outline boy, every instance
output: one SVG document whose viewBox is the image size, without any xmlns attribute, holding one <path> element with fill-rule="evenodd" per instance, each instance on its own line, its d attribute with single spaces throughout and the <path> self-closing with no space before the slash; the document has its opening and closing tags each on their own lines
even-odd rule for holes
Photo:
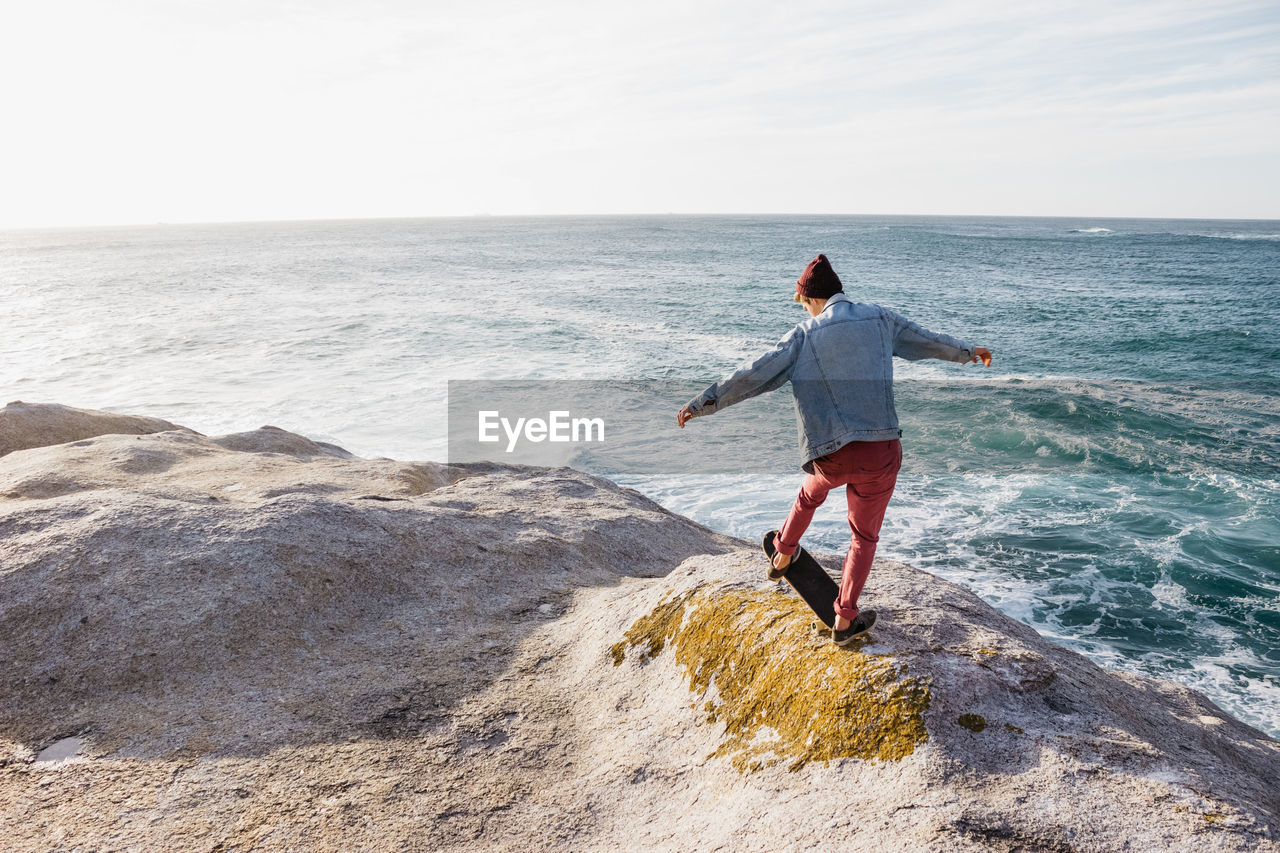
<svg viewBox="0 0 1280 853">
<path fill-rule="evenodd" d="M 802 304 L 811 317 L 794 327 L 772 351 L 707 389 L 678 412 L 678 424 L 682 429 L 691 418 L 707 415 L 790 382 L 795 399 L 803 470 L 808 474 L 775 543 L 777 551 L 769 577 L 780 580 L 814 514 L 832 488 L 845 485 L 852 543 L 844 562 L 832 637 L 838 646 L 871 629 L 876 619 L 874 610 L 859 611 L 857 602 L 871 567 L 885 510 L 895 487 L 902 456 L 899 425 L 893 400 L 893 356 L 914 360 L 930 358 L 989 366 L 993 358 L 989 349 L 925 329 L 886 308 L 851 301 L 825 255 L 819 254 L 798 278 L 794 300 Z"/>
</svg>

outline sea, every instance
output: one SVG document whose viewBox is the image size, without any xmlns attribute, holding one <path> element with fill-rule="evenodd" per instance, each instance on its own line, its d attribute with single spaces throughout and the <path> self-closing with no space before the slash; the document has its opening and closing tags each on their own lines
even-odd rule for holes
<svg viewBox="0 0 1280 853">
<path fill-rule="evenodd" d="M 485 389 L 484 382 L 602 383 L 657 420 L 642 447 L 611 454 L 580 448 L 558 461 L 613 478 L 714 529 L 754 540 L 781 523 L 801 482 L 792 404 L 787 386 L 677 429 L 674 414 L 695 392 L 763 354 L 805 316 L 791 298 L 796 278 L 814 254 L 827 253 L 850 295 L 994 351 L 993 366 L 897 361 L 897 395 L 905 461 L 881 536 L 879 552 L 958 582 L 1003 612 L 1102 665 L 1189 684 L 1244 721 L 1280 738 L 1280 221 L 762 215 L 758 216 L 498 217 L 146 226 L 0 232 L 0 391 L 4 398 L 159 416 L 211 435 L 276 425 L 369 457 L 444 461 L 450 458 L 450 388 Z M 832 495 L 804 539 L 811 550 L 843 552 L 849 538 L 843 498 Z M 874 607 L 874 571 L 862 601 Z"/>
</svg>

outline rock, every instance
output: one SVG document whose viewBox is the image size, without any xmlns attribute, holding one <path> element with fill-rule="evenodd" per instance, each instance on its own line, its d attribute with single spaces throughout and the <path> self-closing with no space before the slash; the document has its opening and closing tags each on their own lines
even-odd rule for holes
<svg viewBox="0 0 1280 853">
<path fill-rule="evenodd" d="M 121 415 L 54 404 L 30 404 L 15 400 L 0 410 L 0 457 L 15 451 L 89 439 L 106 434 L 140 435 L 172 430 L 190 431 L 166 421 L 149 417 Z"/>
<path fill-rule="evenodd" d="M 272 427 L 213 439 L 171 425 L 144 435 L 112 429 L 55 446 L 28 445 L 0 458 L 0 836 L 5 850 L 84 849 L 806 849 L 831 844 L 882 850 L 1278 850 L 1280 745 L 1181 685 L 1103 670 L 995 611 L 962 588 L 898 563 L 878 561 L 865 596 L 882 620 L 866 641 L 842 651 L 812 628 L 813 617 L 785 585 L 767 583 L 758 549 L 670 513 L 635 492 L 570 469 L 371 461 Z M 36 762 L 44 748 L 75 738 L 75 761 Z M 67 435 L 54 407 L 42 407 L 49 437 Z M 834 571 L 839 556 L 818 555 Z"/>
</svg>

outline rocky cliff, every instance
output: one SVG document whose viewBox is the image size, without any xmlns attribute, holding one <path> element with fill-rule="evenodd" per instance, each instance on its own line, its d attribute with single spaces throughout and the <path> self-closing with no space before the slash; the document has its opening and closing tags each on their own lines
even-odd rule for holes
<svg viewBox="0 0 1280 853">
<path fill-rule="evenodd" d="M 864 599 L 882 618 L 862 644 L 839 650 L 814 629 L 812 616 L 784 584 L 768 583 L 756 545 L 715 534 L 630 490 L 573 470 L 366 460 L 275 428 L 212 438 L 163 422 L 57 407 L 10 404 L 0 414 L 0 849 L 9 850 L 695 849 L 1006 850 L 1280 850 L 1280 745 L 1183 686 L 1102 669 L 995 611 L 962 588 L 899 563 L 877 562 Z"/>
</svg>

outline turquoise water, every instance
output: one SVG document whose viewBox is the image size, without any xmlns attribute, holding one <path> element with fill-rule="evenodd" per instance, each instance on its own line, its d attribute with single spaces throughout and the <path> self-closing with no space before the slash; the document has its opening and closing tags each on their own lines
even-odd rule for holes
<svg viewBox="0 0 1280 853">
<path fill-rule="evenodd" d="M 1248 722 L 1280 736 L 1280 343 L 1280 222 L 881 217 L 598 217 L 594 218 L 414 220 L 0 232 L 0 387 L 7 400 L 20 399 L 159 415 L 211 434 L 272 424 L 342 444 L 362 455 L 444 459 L 447 379 L 644 379 L 671 382 L 673 399 L 637 402 L 673 412 L 686 400 L 673 389 L 698 388 L 772 346 L 803 314 L 789 299 L 795 277 L 814 253 L 828 253 L 853 298 L 887 305 L 927 326 L 989 346 L 997 357 L 991 369 L 938 363 L 899 364 L 898 398 L 906 457 L 879 551 L 961 582 L 1013 616 L 1103 664 L 1190 683 Z M 615 469 L 586 453 L 576 458 L 715 528 L 754 539 L 780 522 L 799 484 L 791 403 L 785 391 L 697 421 L 671 438 L 701 456 L 724 456 L 695 477 L 668 465 Z M 847 536 L 839 499 L 820 510 L 807 540 L 813 548 L 842 550 Z M 745 434 L 765 448 L 745 467 L 728 450 Z"/>
</svg>

